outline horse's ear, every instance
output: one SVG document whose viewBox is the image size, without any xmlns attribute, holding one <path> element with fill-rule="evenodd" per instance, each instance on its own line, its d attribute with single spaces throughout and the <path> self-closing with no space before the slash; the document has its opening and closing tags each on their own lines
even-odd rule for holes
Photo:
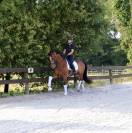
<svg viewBox="0 0 132 133">
<path fill-rule="evenodd" d="M 48 56 L 49 56 L 53 55 L 51 54 L 55 52 L 51 50 L 48 54 Z"/>
<path fill-rule="evenodd" d="M 48 54 L 48 56 L 51 56 L 51 50 Z"/>
<path fill-rule="evenodd" d="M 60 51 L 56 51 L 56 55 L 57 54 L 61 55 L 61 52 Z"/>
</svg>

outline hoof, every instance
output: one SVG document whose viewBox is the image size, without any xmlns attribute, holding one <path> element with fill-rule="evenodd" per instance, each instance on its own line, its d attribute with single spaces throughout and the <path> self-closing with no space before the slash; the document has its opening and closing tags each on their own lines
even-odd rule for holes
<svg viewBox="0 0 132 133">
<path fill-rule="evenodd" d="M 77 88 L 77 92 L 80 92 L 82 90 L 78 89 Z"/>
<path fill-rule="evenodd" d="M 51 87 L 48 87 L 48 90 L 49 92 L 53 90 L 52 89 Z"/>
<path fill-rule="evenodd" d="M 67 96 L 67 93 L 64 93 L 64 96 Z"/>
</svg>

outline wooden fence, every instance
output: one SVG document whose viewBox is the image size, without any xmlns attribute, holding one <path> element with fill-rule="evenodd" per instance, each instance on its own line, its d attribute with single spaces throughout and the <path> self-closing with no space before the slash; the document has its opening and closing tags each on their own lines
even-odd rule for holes
<svg viewBox="0 0 132 133">
<path fill-rule="evenodd" d="M 37 78 L 39 77 L 33 78 L 29 78 L 29 76 L 27 75 L 34 73 L 46 73 L 51 70 L 50 69 L 46 67 L 41 67 L 36 68 L 0 68 L 0 74 L 2 75 L 6 75 L 5 77 L 7 78 L 3 79 L 5 78 L 1 78 L 0 83 L 1 84 L 5 84 L 5 86 L 8 86 L 10 84 L 14 84 L 23 83 L 25 86 L 25 93 L 28 94 L 29 92 L 29 88 L 28 83 L 33 82 L 47 82 L 48 78 L 47 80 L 48 77 L 42 78 Z M 108 75 L 105 76 L 103 75 L 88 76 L 93 80 L 98 80 L 105 79 L 109 79 L 111 84 L 113 83 L 113 79 L 116 78 L 128 77 L 132 77 L 132 73 L 126 73 L 128 74 L 121 73 L 125 70 L 128 69 L 132 69 L 132 66 L 108 66 L 94 67 L 88 66 L 88 70 L 89 74 L 91 72 L 101 72 L 103 73 L 107 71 Z M 12 79 L 8 78 L 8 75 L 13 74 L 15 73 L 23 73 L 23 75 L 22 79 Z M 68 78 L 76 80 L 75 79 L 74 77 L 70 77 Z M 118 71 L 118 74 L 114 74 L 115 71 Z M 8 92 L 8 87 L 7 90 L 4 92 Z"/>
</svg>

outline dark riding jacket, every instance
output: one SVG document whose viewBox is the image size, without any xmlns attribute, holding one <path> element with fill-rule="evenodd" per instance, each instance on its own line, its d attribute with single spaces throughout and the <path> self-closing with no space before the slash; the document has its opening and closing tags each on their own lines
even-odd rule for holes
<svg viewBox="0 0 132 133">
<path fill-rule="evenodd" d="M 73 49 L 74 51 L 75 47 L 74 43 L 70 44 L 68 44 L 65 46 L 66 52 L 67 57 L 66 58 L 72 70 L 75 71 L 75 69 L 73 64 L 74 60 L 73 55 L 74 54 L 68 55 L 72 50 Z"/>
<path fill-rule="evenodd" d="M 71 52 L 72 48 L 74 51 L 75 47 L 74 43 L 70 44 L 67 44 L 65 47 L 66 51 L 66 55 L 67 55 Z M 74 54 L 70 55 L 73 56 L 73 55 Z"/>
</svg>

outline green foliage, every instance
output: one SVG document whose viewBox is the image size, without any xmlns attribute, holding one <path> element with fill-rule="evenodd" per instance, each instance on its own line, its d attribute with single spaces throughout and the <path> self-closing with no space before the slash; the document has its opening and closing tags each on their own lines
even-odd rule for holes
<svg viewBox="0 0 132 133">
<path fill-rule="evenodd" d="M 114 6 L 116 10 L 117 14 L 117 18 L 119 19 L 121 25 L 124 26 L 128 26 L 131 18 L 130 5 L 131 7 L 130 2 L 130 0 L 115 0 L 115 2 Z"/>
<path fill-rule="evenodd" d="M 132 35 L 131 37 L 132 33 L 132 1 L 130 0 L 114 0 L 113 5 L 113 7 L 115 14 L 113 15 L 115 19 L 115 23 L 118 29 L 121 33 L 122 35 L 121 42 L 121 46 L 123 50 L 127 53 L 127 57 L 131 65 L 132 63 Z"/>
<path fill-rule="evenodd" d="M 72 36 L 75 38 L 76 46 L 79 51 L 75 53 L 77 57 L 83 59 L 87 62 L 89 62 L 95 65 L 98 64 L 100 65 L 106 61 L 103 60 L 104 56 L 102 55 L 107 55 L 107 58 L 109 58 L 108 50 L 103 49 L 107 43 L 110 43 L 108 48 L 114 47 L 111 43 L 115 44 L 112 40 L 108 39 L 108 35 L 107 34 L 109 30 L 108 27 L 109 27 L 106 15 L 105 16 L 104 4 L 98 0 L 73 0 L 75 1 L 67 0 L 22 0 L 3 0 L 0 4 L 0 63 L 0 67 L 15 67 L 42 66 L 47 65 L 48 61 L 48 56 L 47 58 L 48 53 L 51 49 L 56 50 L 62 51 L 63 48 L 68 36 Z M 98 61 L 93 57 L 100 57 Z M 109 65 L 112 62 L 108 62 Z M 111 52 L 112 54 L 113 48 Z"/>
<path fill-rule="evenodd" d="M 35 66 L 41 65 L 45 62 L 41 62 L 46 58 L 47 51 L 47 47 L 41 39 L 39 38 L 34 37 L 39 33 L 38 29 L 39 23 L 36 21 L 38 21 L 38 17 L 35 10 L 34 9 L 33 5 L 27 1 L 22 0 L 16 0 L 10 1 L 6 0 L 1 3 L 0 14 L 0 27 L 1 25 L 0 34 L 0 44 L 1 44 L 0 48 L 0 52 L 1 56 L 0 59 L 1 63 L 1 67 L 16 67 Z"/>
</svg>

